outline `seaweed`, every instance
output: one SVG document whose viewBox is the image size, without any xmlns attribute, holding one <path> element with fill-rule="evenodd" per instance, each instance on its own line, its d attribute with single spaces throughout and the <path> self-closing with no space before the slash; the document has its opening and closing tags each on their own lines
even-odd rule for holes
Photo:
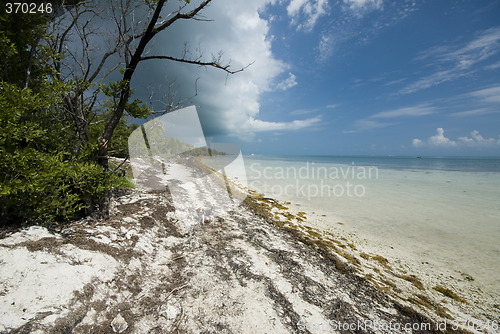
<svg viewBox="0 0 500 334">
<path fill-rule="evenodd" d="M 275 200 L 253 191 L 248 191 L 248 196 L 244 202 L 253 212 L 264 218 L 266 222 L 273 224 L 292 233 L 297 240 L 316 249 L 326 258 L 330 260 L 338 271 L 347 274 L 354 274 L 372 284 L 381 292 L 394 296 L 403 292 L 393 281 L 387 279 L 378 267 L 371 268 L 376 274 L 362 274 L 362 267 L 360 259 L 345 250 L 348 248 L 357 252 L 357 247 L 350 241 L 343 237 L 337 239 L 330 233 L 321 231 L 302 223 L 307 220 L 306 213 L 301 211 L 296 214 L 289 212 L 287 207 Z M 422 281 L 415 275 L 395 272 L 389 263 L 388 259 L 379 254 L 373 255 L 361 252 L 358 255 L 366 261 L 374 260 L 388 270 L 390 274 L 411 283 L 420 290 L 426 291 Z M 432 303 L 430 299 L 422 294 L 414 294 L 404 300 L 417 307 L 431 312 L 444 319 L 453 319 L 447 308 Z M 406 305 L 396 304 L 399 311 L 411 318 L 423 318 L 422 314 L 417 311 L 412 307 Z M 443 287 L 437 286 L 433 288 L 448 297 L 464 303 L 468 303 L 452 291 Z M 286 206 L 291 202 L 285 202 Z"/>
<path fill-rule="evenodd" d="M 467 301 L 451 290 L 442 286 L 438 285 L 436 285 L 433 289 L 439 292 L 445 296 L 454 300 L 458 302 L 469 304 Z"/>
<path fill-rule="evenodd" d="M 413 275 L 405 275 L 395 274 L 395 276 L 396 276 L 407 281 L 411 283 L 416 287 L 421 290 L 425 290 L 423 284 L 417 276 Z"/>
<path fill-rule="evenodd" d="M 392 269 L 391 268 L 388 263 L 389 263 L 388 259 L 380 255 L 374 255 L 373 254 L 372 259 L 375 260 L 380 263 L 380 264 L 388 269 Z"/>
</svg>

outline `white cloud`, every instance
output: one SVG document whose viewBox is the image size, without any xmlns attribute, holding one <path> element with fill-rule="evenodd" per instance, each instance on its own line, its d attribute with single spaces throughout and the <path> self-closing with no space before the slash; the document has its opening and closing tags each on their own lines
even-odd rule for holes
<svg viewBox="0 0 500 334">
<path fill-rule="evenodd" d="M 291 0 L 287 8 L 287 12 L 290 18 L 292 19 L 291 23 L 297 26 L 297 29 L 311 30 L 315 25 L 317 21 L 321 16 L 326 14 L 326 12 L 328 5 L 328 0 Z"/>
<path fill-rule="evenodd" d="M 494 70 L 500 68 L 500 62 L 496 62 L 496 63 L 489 65 L 484 68 L 487 70 Z"/>
<path fill-rule="evenodd" d="M 361 119 L 354 122 L 354 130 L 347 130 L 343 132 L 346 133 L 354 133 L 362 131 L 370 130 L 387 127 L 390 126 L 395 125 L 395 123 L 391 123 L 383 122 L 378 121 L 369 119 Z"/>
<path fill-rule="evenodd" d="M 259 120 L 260 106 L 260 97 L 265 92 L 278 88 L 285 89 L 297 85 L 295 77 L 291 72 L 286 80 L 277 84 L 277 79 L 287 71 L 289 66 L 273 54 L 271 46 L 272 40 L 269 30 L 269 23 L 259 15 L 272 0 L 233 0 L 228 2 L 215 1 L 203 11 L 203 16 L 214 21 L 209 22 L 195 21 L 178 22 L 172 29 L 159 36 L 149 54 L 166 54 L 179 57 L 182 53 L 185 41 L 189 41 L 193 59 L 201 55 L 203 60 L 212 60 L 212 54 L 217 56 L 220 50 L 224 52 L 222 59 L 234 69 L 252 64 L 242 72 L 228 76 L 224 71 L 208 68 L 202 68 L 169 62 L 150 62 L 149 72 L 143 71 L 142 82 L 162 82 L 175 81 L 175 88 L 180 99 L 186 98 L 194 95 L 194 84 L 197 78 L 197 95 L 189 103 L 196 104 L 206 136 L 231 135 L 247 140 L 253 138 L 256 132 L 272 130 L 294 130 L 314 125 L 314 119 L 298 121 L 288 120 L 284 122 L 267 122 Z M 137 80 L 134 88 L 142 89 Z M 198 47 L 204 54 L 197 54 Z"/>
<path fill-rule="evenodd" d="M 421 53 L 417 60 L 421 60 L 430 59 L 442 63 L 450 62 L 455 63 L 459 66 L 465 66 L 467 67 L 478 62 L 486 59 L 498 53 L 500 44 L 500 27 L 495 27 L 482 31 L 478 36 L 467 43 L 460 45 L 443 45 L 429 49 Z"/>
<path fill-rule="evenodd" d="M 498 48 L 500 44 L 500 28 L 492 28 L 485 31 L 476 39 L 467 44 L 465 47 L 452 52 L 448 55 L 452 60 L 457 59 L 460 61 L 460 64 L 465 64 L 474 63 L 485 59 L 497 53 L 498 53 Z"/>
<path fill-rule="evenodd" d="M 415 60 L 418 61 L 428 61 L 427 65 L 431 65 L 439 69 L 439 70 L 424 77 L 409 85 L 399 92 L 405 94 L 413 93 L 420 90 L 428 88 L 472 74 L 482 68 L 474 68 L 475 65 L 491 57 L 500 53 L 500 28 L 492 28 L 484 31 L 477 37 L 466 44 L 458 45 L 448 45 L 431 48 L 421 53 Z"/>
<path fill-rule="evenodd" d="M 319 55 L 318 54 L 319 60 L 323 61 L 329 58 L 333 53 L 334 48 L 335 44 L 332 40 L 333 40 L 333 36 L 329 34 L 323 34 L 321 37 L 318 47 Z"/>
<path fill-rule="evenodd" d="M 287 11 L 288 15 L 293 17 L 294 16 L 298 15 L 301 9 L 309 0 L 291 0 L 288 6 L 287 7 Z"/>
<path fill-rule="evenodd" d="M 302 109 L 292 110 L 294 111 L 290 112 L 290 115 L 301 115 L 310 114 L 316 112 L 320 111 L 319 110 L 318 108 L 314 108 L 310 109 Z"/>
<path fill-rule="evenodd" d="M 469 105 L 474 106 L 470 110 L 466 110 L 458 112 L 451 113 L 450 115 L 458 117 L 463 117 L 478 116 L 490 114 L 500 113 L 500 86 L 496 85 L 488 88 L 485 88 L 468 93 L 457 96 L 459 100 L 465 100 Z"/>
<path fill-rule="evenodd" d="M 410 84 L 399 92 L 403 94 L 408 94 L 416 92 L 420 90 L 432 87 L 443 83 L 449 81 L 455 80 L 468 74 L 467 73 L 455 68 L 455 69 L 436 72 L 411 84 Z"/>
<path fill-rule="evenodd" d="M 451 113 L 452 116 L 462 117 L 473 116 L 485 115 L 486 114 L 494 113 L 495 111 L 483 108 L 478 108 L 480 109 L 476 109 L 459 112 Z M 498 111 L 495 112 L 500 112 L 500 110 Z"/>
<path fill-rule="evenodd" d="M 386 111 L 375 114 L 370 117 L 374 118 L 383 118 L 406 117 L 417 117 L 432 114 L 436 112 L 436 108 L 425 104 L 415 106 L 411 107 L 407 107 L 394 110 Z"/>
<path fill-rule="evenodd" d="M 442 128 L 437 128 L 436 131 L 436 135 L 430 137 L 428 140 L 429 145 L 436 146 L 456 146 L 456 142 L 444 136 L 444 129 Z"/>
<path fill-rule="evenodd" d="M 354 122 L 354 130 L 347 131 L 347 133 L 359 132 L 365 130 L 369 130 L 382 128 L 395 125 L 398 123 L 383 122 L 378 119 L 389 119 L 403 117 L 419 117 L 436 113 L 437 108 L 432 106 L 428 104 L 422 104 L 410 107 L 406 107 L 393 110 L 385 111 L 374 114 L 364 119 L 361 119 Z"/>
<path fill-rule="evenodd" d="M 381 0 L 344 0 L 344 3 L 348 5 L 350 9 L 351 10 L 360 13 L 364 11 L 376 9 L 381 9 L 382 7 L 383 1 Z"/>
<path fill-rule="evenodd" d="M 500 86 L 495 86 L 493 87 L 492 87 L 480 90 L 470 93 L 470 95 L 478 98 L 484 103 L 500 103 Z"/>
<path fill-rule="evenodd" d="M 418 139 L 413 139 L 412 144 L 413 146 L 417 147 L 422 146 L 423 143 L 422 140 Z"/>
<path fill-rule="evenodd" d="M 402 79 L 393 80 L 385 83 L 384 86 L 389 86 L 397 84 L 402 82 L 408 79 L 406 78 L 400 78 Z"/>
<path fill-rule="evenodd" d="M 277 84 L 276 89 L 286 90 L 297 85 L 296 76 L 290 72 L 289 73 L 289 77 L 286 79 Z"/>
<path fill-rule="evenodd" d="M 473 130 L 470 134 L 470 137 L 464 136 L 465 137 L 460 137 L 456 140 L 452 140 L 444 135 L 444 128 L 436 128 L 436 135 L 429 137 L 427 141 L 424 141 L 420 139 L 413 139 L 412 144 L 415 147 L 457 147 L 455 148 L 464 147 L 484 148 L 496 146 L 500 146 L 500 139 L 496 140 L 495 138 L 484 138 L 477 130 Z"/>
<path fill-rule="evenodd" d="M 479 131 L 475 130 L 474 130 L 470 133 L 471 137 L 463 136 L 465 137 L 459 137 L 458 140 L 468 146 L 478 147 L 479 146 L 489 146 L 497 144 L 500 144 L 500 140 L 498 140 L 498 141 L 493 138 L 485 138 L 479 134 Z"/>
<path fill-rule="evenodd" d="M 319 112 L 325 109 L 334 109 L 338 107 L 338 105 L 334 104 L 331 104 L 327 105 L 322 108 L 317 108 L 297 109 L 290 112 L 290 115 L 302 115 L 314 113 Z"/>
<path fill-rule="evenodd" d="M 449 114 L 456 117 L 462 117 L 479 116 L 500 113 L 500 86 L 497 85 L 463 94 L 459 95 L 455 98 L 461 104 L 457 107 L 465 110 Z M 468 110 L 464 109 L 468 107 Z"/>
<path fill-rule="evenodd" d="M 296 120 L 289 122 L 267 122 L 252 118 L 247 120 L 242 126 L 242 129 L 245 130 L 255 132 L 271 131 L 282 130 L 297 130 L 306 128 L 318 124 L 321 120 L 320 116 L 304 120 Z"/>
<path fill-rule="evenodd" d="M 340 1 L 330 1 L 328 7 L 330 10 L 324 15 L 328 15 L 328 20 L 322 20 L 322 30 L 317 44 L 318 58 L 319 61 L 326 61 L 331 57 L 339 50 L 345 48 L 349 49 L 358 45 L 367 43 L 382 30 L 400 21 L 417 9 L 417 4 L 412 1 L 393 1 L 373 0 L 344 0 Z M 367 15 L 376 12 L 376 15 Z"/>
</svg>

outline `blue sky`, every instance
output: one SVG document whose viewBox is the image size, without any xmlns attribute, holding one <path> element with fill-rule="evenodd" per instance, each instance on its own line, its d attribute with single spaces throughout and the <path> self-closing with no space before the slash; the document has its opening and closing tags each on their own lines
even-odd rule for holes
<svg viewBox="0 0 500 334">
<path fill-rule="evenodd" d="M 284 154 L 363 155 L 487 155 L 500 156 L 500 1 L 472 1 L 304 0 L 236 0 L 229 2 L 215 0 L 203 14 L 214 21 L 179 24 L 154 44 L 153 51 L 178 55 L 187 40 L 195 53 L 198 48 L 204 52 L 199 55 L 206 58 L 220 50 L 224 51 L 222 59 L 236 68 L 251 64 L 245 71 L 228 77 L 219 71 L 175 64 L 153 63 L 142 68 L 146 78 L 156 83 L 175 81 L 176 94 L 182 99 L 195 95 L 194 81 L 198 78 L 197 96 L 187 101 L 197 106 L 205 133 L 211 140 L 237 143 L 244 153 Z"/>
</svg>

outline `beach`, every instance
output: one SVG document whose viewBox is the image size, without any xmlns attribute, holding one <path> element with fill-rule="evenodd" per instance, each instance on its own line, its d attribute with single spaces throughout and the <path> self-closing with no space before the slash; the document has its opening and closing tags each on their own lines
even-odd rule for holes
<svg viewBox="0 0 500 334">
<path fill-rule="evenodd" d="M 84 333 L 167 333 L 332 333 L 336 332 L 387 333 L 474 332 L 468 325 L 447 316 L 455 315 L 455 309 L 462 310 L 461 302 L 436 291 L 449 312 L 439 313 L 441 303 L 436 304 L 417 289 L 412 299 L 392 292 L 402 289 L 403 284 L 394 285 L 389 290 L 376 275 L 369 276 L 360 271 L 361 266 L 380 273 L 389 265 L 374 253 L 352 257 L 350 250 L 356 248 L 352 241 L 308 225 L 305 213 L 294 209 L 292 203 L 282 202 L 251 190 L 243 201 L 234 208 L 217 208 L 208 212 L 209 203 L 219 203 L 227 188 L 221 187 L 221 175 L 209 174 L 192 157 L 165 162 L 162 177 L 173 180 L 180 169 L 191 183 L 178 186 L 186 191 L 177 193 L 177 203 L 184 203 L 185 207 L 174 207 L 172 193 L 159 189 L 137 189 L 116 191 L 111 201 L 110 218 L 91 217 L 67 224 L 2 231 L 0 242 L 0 332 L 59 333 L 63 332 Z M 199 205 L 194 213 L 188 210 L 187 203 Z M 416 281 L 408 278 L 401 280 L 414 287 Z M 482 327 L 482 332 L 496 332 L 495 328 Z"/>
<path fill-rule="evenodd" d="M 499 208 L 497 202 L 500 197 L 500 180 L 498 170 L 498 159 L 438 159 L 346 157 L 250 157 L 246 160 L 250 187 L 274 197 L 291 203 L 290 207 L 297 212 L 302 211 L 307 218 L 304 223 L 324 233 L 332 234 L 337 239 L 344 238 L 349 240 L 354 247 L 348 247 L 349 253 L 358 259 L 369 258 L 366 254 L 378 254 L 386 265 L 380 273 L 367 270 L 369 263 L 364 263 L 360 271 L 369 278 L 376 277 L 377 284 L 391 291 L 394 285 L 399 287 L 405 280 L 414 282 L 402 290 L 400 296 L 407 299 L 424 294 L 452 318 L 487 323 L 499 320 L 500 263 L 499 258 L 498 238 L 500 234 L 498 227 Z M 445 286 L 469 302 L 450 306 L 441 299 L 435 288 Z"/>
</svg>

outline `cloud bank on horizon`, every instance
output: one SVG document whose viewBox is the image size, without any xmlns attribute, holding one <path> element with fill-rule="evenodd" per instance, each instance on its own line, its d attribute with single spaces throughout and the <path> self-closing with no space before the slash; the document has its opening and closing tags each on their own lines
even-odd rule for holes
<svg viewBox="0 0 500 334">
<path fill-rule="evenodd" d="M 461 146 L 476 147 L 500 147 L 500 134 L 497 139 L 493 138 L 485 138 L 476 130 L 471 131 L 470 137 L 464 136 L 465 137 L 460 137 L 456 140 L 448 139 L 444 134 L 444 128 L 437 128 L 434 136 L 429 137 L 427 141 L 422 140 L 417 138 L 412 141 L 413 146 L 418 147 L 428 146 L 431 147 L 452 147 L 456 148 Z"/>
<path fill-rule="evenodd" d="M 345 0 L 334 2 L 323 0 L 237 0 L 226 2 L 214 0 L 202 14 L 211 22 L 188 22 L 180 24 L 163 36 L 151 50 L 179 56 L 187 44 L 192 56 L 206 59 L 220 56 L 235 69 L 250 65 L 245 71 L 229 76 L 220 71 L 164 62 L 154 62 L 145 69 L 147 80 L 155 82 L 174 82 L 178 95 L 183 98 L 195 95 L 190 101 L 197 105 L 206 136 L 231 138 L 251 152 L 301 154 L 410 154 L 426 152 L 500 155 L 499 139 L 500 105 L 500 3 L 493 1 L 478 2 L 471 0 L 449 3 L 377 0 Z M 443 135 L 445 127 L 451 138 Z"/>
</svg>

